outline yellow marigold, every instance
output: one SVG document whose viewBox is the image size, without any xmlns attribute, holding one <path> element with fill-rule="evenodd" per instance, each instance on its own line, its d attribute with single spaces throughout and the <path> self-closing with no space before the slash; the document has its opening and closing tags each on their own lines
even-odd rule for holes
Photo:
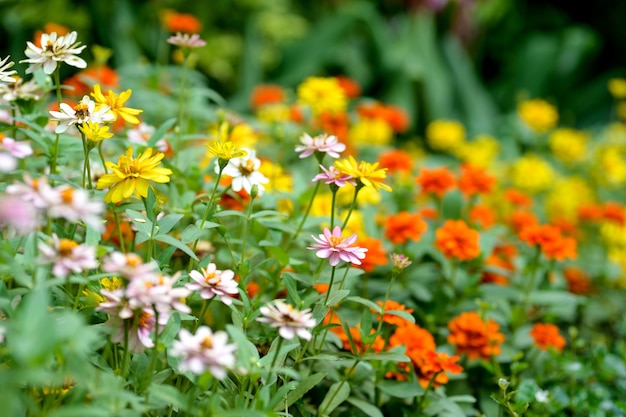
<svg viewBox="0 0 626 417">
<path fill-rule="evenodd" d="M 626 80 L 621 78 L 613 78 L 608 81 L 608 89 L 610 93 L 614 98 L 619 99 L 626 99 Z"/>
<path fill-rule="evenodd" d="M 87 121 L 78 126 L 79 130 L 84 134 L 86 139 L 93 142 L 98 142 L 109 138 L 113 136 L 113 133 L 109 132 L 109 126 L 101 126 L 98 122 L 93 122 Z"/>
<path fill-rule="evenodd" d="M 139 124 L 140 120 L 136 116 L 144 110 L 142 110 L 126 107 L 124 107 L 125 102 L 129 99 L 132 94 L 132 90 L 128 89 L 118 95 L 110 90 L 106 96 L 102 93 L 100 85 L 96 84 L 94 87 L 94 92 L 90 94 L 99 107 L 110 106 L 110 111 L 113 115 L 115 121 L 119 117 L 120 117 L 130 124 Z"/>
<path fill-rule="evenodd" d="M 600 228 L 600 234 L 602 239 L 607 245 L 612 250 L 618 249 L 625 250 L 626 248 L 626 225 L 621 225 L 615 222 L 606 221 L 608 222 L 603 222 Z"/>
<path fill-rule="evenodd" d="M 347 224 L 342 230 L 347 235 L 357 234 L 359 236 L 366 236 L 365 227 L 365 220 L 363 214 L 360 210 L 355 209 L 351 214 Z M 342 224 L 343 221 L 347 215 L 348 211 L 343 209 L 339 214 L 336 223 Z"/>
<path fill-rule="evenodd" d="M 357 146 L 382 145 L 389 145 L 393 138 L 393 129 L 385 120 L 378 118 L 365 118 L 360 120 L 351 127 L 349 131 L 349 142 Z"/>
<path fill-rule="evenodd" d="M 259 133 L 255 131 L 253 127 L 248 124 L 244 123 L 241 123 L 234 125 L 230 131 L 229 139 L 239 147 L 252 149 L 256 148 L 257 143 L 259 139 Z"/>
<path fill-rule="evenodd" d="M 527 155 L 517 160 L 512 166 L 510 178 L 516 188 L 529 193 L 536 193 L 548 189 L 552 184 L 555 174 L 550 164 L 546 161 L 535 155 Z"/>
<path fill-rule="evenodd" d="M 452 152 L 464 144 L 466 139 L 466 132 L 464 127 L 459 121 L 445 120 L 434 120 L 427 125 L 426 132 L 426 139 L 429 146 L 433 149 L 446 152 Z"/>
<path fill-rule="evenodd" d="M 276 191 L 280 192 L 289 193 L 293 191 L 293 177 L 288 173 L 279 165 L 274 163 L 269 160 L 264 160 L 259 169 L 259 170 L 265 177 L 269 179 L 269 183 L 264 186 L 267 192 L 272 192 Z"/>
<path fill-rule="evenodd" d="M 373 188 L 369 187 L 364 187 L 359 192 L 357 196 L 357 203 L 359 206 L 376 205 L 381 202 L 381 198 L 380 193 Z M 337 190 L 336 202 L 338 206 L 349 206 L 352 202 L 354 195 L 354 186 L 347 184 Z"/>
<path fill-rule="evenodd" d="M 583 160 L 587 151 L 586 142 L 587 144 L 588 135 L 583 132 L 569 128 L 560 128 L 552 132 L 549 138 L 549 144 L 552 152 L 556 158 L 565 163 L 572 163 L 579 162 Z"/>
<path fill-rule="evenodd" d="M 277 103 L 265 105 L 259 108 L 255 113 L 258 119 L 267 123 L 283 123 L 289 121 L 291 117 L 291 110 L 289 106 L 283 103 Z"/>
<path fill-rule="evenodd" d="M 454 151 L 456 156 L 461 160 L 475 166 L 484 167 L 490 166 L 492 162 L 498 155 L 500 151 L 500 145 L 497 139 L 490 135 L 479 135 L 470 142 L 464 142 Z"/>
<path fill-rule="evenodd" d="M 544 133 L 556 126 L 559 118 L 557 110 L 553 105 L 542 99 L 532 99 L 520 102 L 517 108 L 518 115 L 525 124 L 536 133 Z"/>
<path fill-rule="evenodd" d="M 356 179 L 358 184 L 360 182 L 363 186 L 372 187 L 376 190 L 382 189 L 391 193 L 392 189 L 382 181 L 386 178 L 386 168 L 378 169 L 379 164 L 378 162 L 370 163 L 363 161 L 357 163 L 355 159 L 351 156 L 346 159 L 342 159 L 336 162 L 335 163 L 336 168 L 341 172 L 351 176 Z"/>
<path fill-rule="evenodd" d="M 156 152 L 153 156 L 153 149 L 148 147 L 136 160 L 132 155 L 133 151 L 131 145 L 128 149 L 125 155 L 120 156 L 117 164 L 110 162 L 106 162 L 106 166 L 112 173 L 103 175 L 98 181 L 96 188 L 101 189 L 110 188 L 103 200 L 108 203 L 116 203 L 120 202 L 134 194 L 135 196 L 145 198 L 148 194 L 148 189 L 150 186 L 150 182 L 162 183 L 166 183 L 170 181 L 169 177 L 172 173 L 171 169 L 157 167 L 165 156 L 162 152 Z"/>
<path fill-rule="evenodd" d="M 618 186 L 624 184 L 626 181 L 626 162 L 623 154 L 619 147 L 615 145 L 611 145 L 602 148 L 597 152 L 593 168 L 595 177 L 602 183 L 609 186 Z"/>
<path fill-rule="evenodd" d="M 565 219 L 569 221 L 576 221 L 578 214 L 578 208 L 582 205 L 591 203 L 595 201 L 593 190 L 583 178 L 575 176 L 557 181 L 553 188 L 547 196 L 545 202 L 547 215 L 550 220 L 554 220 Z"/>
<path fill-rule="evenodd" d="M 297 96 L 299 102 L 310 107 L 312 111 L 315 115 L 325 112 L 334 114 L 346 111 L 348 99 L 338 80 L 333 77 L 309 77 L 297 87 Z"/>
</svg>

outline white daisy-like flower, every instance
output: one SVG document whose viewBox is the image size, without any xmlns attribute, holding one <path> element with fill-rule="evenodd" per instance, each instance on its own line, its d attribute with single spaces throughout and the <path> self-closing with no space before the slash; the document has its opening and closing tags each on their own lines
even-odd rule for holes
<svg viewBox="0 0 626 417">
<path fill-rule="evenodd" d="M 88 122 L 103 123 L 112 122 L 114 118 L 113 114 L 109 112 L 110 106 L 102 106 L 96 111 L 96 103 L 89 96 L 85 95 L 77 105 L 73 108 L 66 103 L 61 103 L 60 107 L 60 111 L 49 111 L 51 121 L 57 121 L 58 125 L 55 129 L 55 133 L 63 133 L 69 129 L 72 125 L 81 124 Z"/>
<path fill-rule="evenodd" d="M 167 40 L 167 42 L 173 45 L 178 46 L 182 48 L 187 48 L 192 49 L 202 47 L 206 45 L 206 42 L 200 38 L 198 34 L 189 35 L 191 34 L 183 34 L 179 32 L 174 36 L 170 36 Z"/>
<path fill-rule="evenodd" d="M 53 263 L 52 272 L 54 276 L 61 278 L 66 277 L 72 273 L 80 273 L 86 270 L 98 268 L 98 262 L 95 255 L 95 247 L 84 245 L 80 245 L 72 240 L 64 238 L 60 239 L 55 235 L 52 236 L 53 241 L 51 247 L 41 242 L 38 247 L 44 263 Z"/>
<path fill-rule="evenodd" d="M 170 352 L 172 356 L 181 357 L 179 368 L 182 372 L 189 372 L 199 375 L 208 370 L 214 377 L 221 380 L 225 378 L 228 370 L 234 366 L 236 359 L 234 353 L 236 350 L 236 345 L 232 344 L 228 344 L 228 336 L 226 332 L 220 331 L 213 333 L 209 327 L 202 326 L 197 329 L 196 334 L 192 334 L 187 330 L 183 328 L 178 332 L 178 340 L 174 340 L 173 345 Z"/>
<path fill-rule="evenodd" d="M 77 189 L 67 185 L 63 185 L 49 190 L 41 196 L 48 201 L 48 209 L 47 214 L 52 218 L 63 218 L 74 223 L 81 221 L 96 230 L 103 231 L 104 227 L 101 215 L 105 208 L 103 203 L 99 201 L 91 201 L 86 191 L 81 189 Z"/>
<path fill-rule="evenodd" d="M 201 298 L 206 299 L 211 299 L 217 296 L 223 304 L 230 305 L 232 302 L 232 295 L 238 294 L 238 283 L 234 280 L 235 275 L 232 270 L 219 271 L 214 263 L 209 263 L 206 269 L 201 268 L 201 271 L 193 270 L 188 275 L 194 282 L 186 284 L 186 288 L 193 291 L 199 290 Z"/>
<path fill-rule="evenodd" d="M 65 36 L 58 36 L 56 32 L 42 34 L 40 40 L 41 48 L 31 42 L 27 42 L 27 48 L 24 52 L 28 58 L 19 62 L 32 64 L 26 70 L 27 74 L 31 73 L 42 67 L 45 73 L 49 75 L 55 71 L 59 62 L 64 62 L 69 65 L 79 68 L 86 68 L 87 64 L 84 60 L 76 55 L 82 52 L 86 46 L 79 46 L 81 42 L 76 42 L 77 36 L 77 32 L 73 31 Z"/>
<path fill-rule="evenodd" d="M 244 189 L 249 195 L 253 185 L 257 185 L 259 197 L 264 192 L 264 188 L 262 184 L 267 184 L 270 180 L 258 171 L 262 162 L 257 158 L 254 150 L 241 149 L 247 153 L 244 157 L 230 159 L 228 165 L 223 169 L 223 174 L 233 177 L 232 188 L 236 193 Z M 216 166 L 216 173 L 219 173 L 219 166 Z"/>
<path fill-rule="evenodd" d="M 285 339 L 290 340 L 297 336 L 307 340 L 311 340 L 312 335 L 309 329 L 313 328 L 316 324 L 316 320 L 312 316 L 310 309 L 299 311 L 292 306 L 280 300 L 275 300 L 273 305 L 269 303 L 260 308 L 260 312 L 263 317 L 257 319 L 257 321 L 267 323 L 271 326 L 279 329 L 279 335 Z"/>
<path fill-rule="evenodd" d="M 30 100 L 39 101 L 44 96 L 45 92 L 43 88 L 33 79 L 25 82 L 24 79 L 16 76 L 17 77 L 13 77 L 15 81 L 7 84 L 0 83 L 0 97 L 2 100 L 10 103 L 19 100 L 23 100 L 25 101 Z"/>
<path fill-rule="evenodd" d="M 10 55 L 5 58 L 0 60 L 0 82 L 11 83 L 16 82 L 16 79 L 11 76 L 18 72 L 14 70 L 8 70 L 14 65 L 14 61 L 9 61 Z"/>
</svg>

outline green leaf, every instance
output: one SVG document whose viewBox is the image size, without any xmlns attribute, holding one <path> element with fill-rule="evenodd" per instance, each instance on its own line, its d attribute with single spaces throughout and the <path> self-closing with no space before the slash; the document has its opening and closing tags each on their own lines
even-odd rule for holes
<svg viewBox="0 0 626 417">
<path fill-rule="evenodd" d="M 171 245 L 183 251 L 193 259 L 197 261 L 198 259 L 192 250 L 185 244 L 179 240 L 165 234 L 159 234 L 154 237 L 154 239 Z"/>
<path fill-rule="evenodd" d="M 141 232 L 150 237 L 152 232 L 152 222 L 143 214 L 137 211 L 130 209 L 126 209 L 125 211 L 137 229 Z"/>
<path fill-rule="evenodd" d="M 164 234 L 169 232 L 184 216 L 183 214 L 169 214 L 157 221 L 158 232 Z"/>
<path fill-rule="evenodd" d="M 347 300 L 350 301 L 356 302 L 372 309 L 377 313 L 380 314 L 382 310 L 380 306 L 375 303 L 371 301 L 358 296 L 350 296 L 352 297 L 347 297 Z"/>
<path fill-rule="evenodd" d="M 347 402 L 353 405 L 363 411 L 367 416 L 372 417 L 384 417 L 383 413 L 381 412 L 379 408 L 370 403 L 363 400 L 352 397 L 347 399 Z"/>
<path fill-rule="evenodd" d="M 272 395 L 273 399 L 268 402 L 267 408 L 272 408 L 276 411 L 283 409 L 285 405 L 285 401 L 288 397 L 288 393 L 296 389 L 297 385 L 297 381 L 290 381 L 281 387 Z M 265 388 L 270 388 L 266 386 Z"/>
<path fill-rule="evenodd" d="M 150 148 L 155 147 L 157 142 L 164 137 L 167 130 L 173 127 L 177 120 L 176 118 L 171 118 L 163 123 L 153 134 L 150 139 L 146 143 L 146 147 Z"/>
<path fill-rule="evenodd" d="M 157 400 L 158 407 L 173 405 L 178 408 L 185 410 L 187 407 L 188 401 L 185 395 L 177 390 L 176 388 L 170 385 L 164 385 L 152 383 L 148 389 L 151 402 Z"/>
<path fill-rule="evenodd" d="M 400 346 L 389 351 L 379 352 L 370 352 L 363 355 L 362 360 L 384 360 L 396 362 L 409 362 L 410 360 L 404 352 L 405 348 L 404 346 Z"/>
<path fill-rule="evenodd" d="M 253 219 L 272 216 L 286 217 L 286 214 L 273 210 L 262 210 L 257 212 L 256 212 L 251 215 L 250 218 Z"/>
<path fill-rule="evenodd" d="M 329 289 L 331 292 L 328 299 L 327 305 L 329 306 L 333 306 L 337 305 L 342 301 L 349 295 L 350 291 L 351 290 L 335 290 Z"/>
<path fill-rule="evenodd" d="M 344 381 L 340 381 L 335 383 L 331 386 L 319 407 L 318 416 L 327 416 L 349 397 L 350 393 L 350 384 Z"/>
<path fill-rule="evenodd" d="M 529 296 L 529 300 L 534 304 L 544 305 L 559 304 L 563 304 L 568 305 L 577 304 L 581 302 L 581 298 L 575 295 L 568 292 L 556 290 L 539 290 L 537 291 L 532 291 Z"/>
<path fill-rule="evenodd" d="M 394 315 L 399 317 L 412 323 L 415 323 L 415 319 L 414 316 L 409 313 L 405 311 L 397 310 L 385 310 L 385 315 L 389 314 L 390 315 Z"/>
<path fill-rule="evenodd" d="M 148 219 L 152 222 L 155 222 L 156 216 L 154 208 L 156 203 L 156 196 L 152 187 L 148 187 L 148 194 L 146 199 L 145 200 L 146 211 Z"/>
<path fill-rule="evenodd" d="M 243 213 L 239 211 L 233 210 L 224 210 L 214 214 L 213 217 L 219 218 L 220 217 L 227 217 L 231 216 L 240 217 L 245 219 L 246 215 Z"/>
<path fill-rule="evenodd" d="M 411 398 L 419 396 L 424 394 L 423 388 L 416 382 L 402 382 L 390 380 L 385 380 L 378 382 L 376 386 L 383 392 L 393 397 L 402 398 Z"/>
</svg>

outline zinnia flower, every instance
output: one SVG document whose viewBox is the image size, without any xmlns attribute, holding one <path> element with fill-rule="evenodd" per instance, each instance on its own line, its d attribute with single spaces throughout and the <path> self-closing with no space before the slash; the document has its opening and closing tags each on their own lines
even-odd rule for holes
<svg viewBox="0 0 626 417">
<path fill-rule="evenodd" d="M 113 136 L 113 133 L 109 132 L 109 126 L 101 126 L 100 123 L 94 122 L 85 122 L 78 127 L 78 128 L 85 136 L 86 139 L 92 142 L 99 142 L 103 140 L 107 139 Z"/>
<path fill-rule="evenodd" d="M 195 34 L 191 35 L 187 33 L 183 34 L 179 32 L 174 36 L 170 36 L 167 40 L 167 42 L 173 45 L 183 48 L 193 49 L 205 46 L 207 42 L 201 39 L 199 34 Z"/>
<path fill-rule="evenodd" d="M 577 247 L 576 240 L 570 237 L 564 237 L 561 231 L 558 227 L 551 225 L 530 225 L 519 231 L 519 236 L 521 240 L 532 246 L 536 245 L 540 247 L 544 256 L 548 259 L 554 259 L 562 262 L 565 258 L 576 259 L 577 255 Z"/>
<path fill-rule="evenodd" d="M 536 133 L 544 133 L 555 127 L 558 121 L 559 117 L 557 110 L 553 105 L 542 99 L 534 99 L 521 102 L 517 108 L 518 115 L 525 124 Z"/>
<path fill-rule="evenodd" d="M 361 259 L 364 259 L 367 249 L 354 246 L 358 236 L 354 234 L 347 238 L 343 238 L 340 226 L 335 226 L 331 234 L 329 228 L 324 228 L 323 234 L 320 234 L 318 238 L 311 236 L 316 243 L 307 248 L 316 251 L 316 256 L 323 259 L 328 258 L 331 266 L 337 266 L 341 260 L 357 265 L 361 265 Z"/>
<path fill-rule="evenodd" d="M 172 173 L 171 169 L 157 167 L 163 158 L 165 154 L 158 152 L 153 155 L 153 149 L 148 147 L 136 160 L 132 155 L 132 147 L 129 147 L 125 155 L 120 156 L 117 164 L 110 162 L 106 162 L 107 168 L 114 172 L 104 175 L 98 180 L 96 188 L 101 189 L 111 187 L 105 196 L 104 201 L 116 203 L 120 202 L 134 194 L 138 197 L 147 198 L 150 181 L 158 183 L 166 183 L 170 181 L 169 177 Z"/>
<path fill-rule="evenodd" d="M 189 272 L 189 276 L 194 282 L 186 284 L 186 288 L 193 291 L 199 290 L 201 298 L 206 299 L 211 299 L 217 296 L 224 304 L 229 305 L 232 303 L 232 295 L 238 294 L 238 283 L 234 280 L 235 275 L 233 271 L 229 270 L 219 271 L 214 263 L 209 263 L 206 269 L 201 268 L 201 271 L 193 270 Z"/>
<path fill-rule="evenodd" d="M 349 184 L 356 186 L 356 182 L 351 176 L 346 174 L 339 171 L 333 166 L 331 166 L 327 169 L 322 165 L 318 165 L 323 172 L 315 176 L 311 181 L 318 181 L 322 180 L 328 185 L 334 184 L 334 186 L 338 187 L 342 187 Z"/>
<path fill-rule="evenodd" d="M 549 348 L 555 348 L 558 352 L 562 351 L 567 342 L 561 335 L 557 326 L 550 324 L 536 323 L 531 330 L 530 334 L 534 341 L 534 345 L 542 350 L 546 350 Z"/>
<path fill-rule="evenodd" d="M 455 186 L 456 179 L 450 170 L 445 167 L 431 169 L 425 168 L 421 168 L 420 175 L 415 179 L 416 184 L 421 185 L 421 193 L 431 193 L 436 195 L 440 198 Z"/>
<path fill-rule="evenodd" d="M 458 187 L 463 194 L 468 197 L 471 197 L 475 195 L 486 194 L 490 193 L 494 186 L 496 181 L 495 177 L 487 173 L 484 168 L 467 164 L 463 164 L 461 168 L 462 171 L 458 183 Z"/>
<path fill-rule="evenodd" d="M 466 136 L 465 128 L 460 122 L 449 120 L 434 120 L 427 125 L 426 132 L 426 137 L 428 144 L 432 149 L 440 151 L 449 152 L 453 151 L 461 146 L 465 142 Z"/>
<path fill-rule="evenodd" d="M 120 117 L 129 123 L 138 125 L 140 121 L 136 116 L 144 110 L 124 107 L 125 102 L 129 99 L 132 94 L 132 90 L 128 89 L 118 95 L 110 90 L 106 96 L 102 93 L 100 85 L 96 84 L 94 87 L 94 92 L 90 94 L 96 101 L 98 110 L 105 108 L 112 114 L 112 120 L 115 121 L 119 117 Z"/>
<path fill-rule="evenodd" d="M 358 164 L 352 156 L 349 156 L 348 159 L 343 159 L 336 162 L 335 165 L 339 171 L 351 176 L 354 178 L 364 186 L 372 187 L 376 190 L 382 189 L 386 191 L 392 191 L 391 187 L 385 184 L 382 180 L 386 178 L 386 168 L 378 169 L 379 163 L 377 162 L 372 164 L 362 161 Z"/>
<path fill-rule="evenodd" d="M 41 48 L 31 42 L 27 42 L 27 48 L 24 52 L 28 58 L 19 62 L 32 64 L 27 68 L 26 73 L 29 74 L 42 67 L 45 73 L 49 75 L 55 71 L 59 62 L 64 62 L 69 65 L 79 68 L 86 68 L 87 65 L 85 61 L 77 56 L 86 46 L 79 46 L 81 42 L 76 42 L 77 37 L 77 33 L 74 31 L 64 36 L 57 36 L 56 32 L 42 34 L 40 40 Z"/>
<path fill-rule="evenodd" d="M 0 82 L 11 83 L 16 82 L 16 79 L 11 76 L 18 72 L 14 70 L 7 70 L 14 65 L 13 61 L 8 62 L 10 55 L 5 58 L 0 60 Z"/>
<path fill-rule="evenodd" d="M 386 218 L 385 227 L 385 235 L 389 240 L 391 242 L 397 245 L 401 245 L 405 243 L 409 240 L 416 241 L 420 239 L 422 234 L 426 231 L 427 225 L 424 221 L 419 213 L 410 213 L 405 210 L 394 215 L 390 215 Z"/>
<path fill-rule="evenodd" d="M 341 152 L 345 151 L 346 147 L 345 144 L 339 142 L 337 136 L 325 134 L 323 134 L 313 137 L 306 133 L 304 133 L 300 139 L 302 144 L 295 147 L 295 151 L 300 153 L 299 158 L 305 158 L 312 155 L 317 152 L 319 153 L 326 154 L 332 158 L 339 158 Z"/>
<path fill-rule="evenodd" d="M 309 106 L 315 115 L 325 112 L 333 114 L 341 113 L 345 111 L 347 106 L 347 96 L 336 78 L 332 77 L 309 77 L 297 87 L 297 94 L 299 102 Z"/>
<path fill-rule="evenodd" d="M 272 327 L 279 329 L 279 335 L 285 339 L 290 340 L 297 336 L 307 340 L 311 340 L 312 335 L 309 330 L 316 326 L 316 320 L 313 318 L 309 308 L 302 311 L 297 310 L 292 306 L 280 300 L 275 300 L 273 305 L 269 303 L 260 308 L 261 317 L 256 321 L 267 323 Z"/>
<path fill-rule="evenodd" d="M 455 258 L 461 261 L 472 260 L 480 255 L 479 238 L 480 236 L 478 231 L 469 228 L 463 220 L 447 220 L 441 228 L 437 229 L 436 234 L 435 246 L 448 258 Z"/>
<path fill-rule="evenodd" d="M 232 184 L 233 191 L 238 192 L 243 189 L 250 195 L 253 186 L 257 184 L 259 196 L 265 191 L 263 185 L 268 183 L 269 179 L 259 172 L 261 161 L 257 158 L 255 150 L 242 149 L 247 155 L 231 159 L 223 170 L 223 174 L 233 177 Z M 219 166 L 216 166 L 216 172 L 219 172 Z"/>
<path fill-rule="evenodd" d="M 235 344 L 228 344 L 228 336 L 226 332 L 220 331 L 213 333 L 211 329 L 205 326 L 202 326 L 197 329 L 196 333 L 192 335 L 189 331 L 183 328 L 178 332 L 178 340 L 174 340 L 170 354 L 173 356 L 182 357 L 178 368 L 183 372 L 190 372 L 197 375 L 203 374 L 207 370 L 216 378 L 220 380 L 226 378 L 226 371 L 234 366 L 235 362 L 235 358 L 234 353 L 237 348 Z"/>
<path fill-rule="evenodd" d="M 39 250 L 42 256 L 43 261 L 53 263 L 52 272 L 54 276 L 61 278 L 66 277 L 72 273 L 80 273 L 84 271 L 98 267 L 98 262 L 96 259 L 95 247 L 84 245 L 80 245 L 74 241 L 63 238 L 59 239 L 58 236 L 53 234 L 52 239 L 52 246 L 49 246 L 44 243 L 39 243 Z"/>
<path fill-rule="evenodd" d="M 72 125 L 81 125 L 86 122 L 93 122 L 100 123 L 113 121 L 114 116 L 109 111 L 109 107 L 101 107 L 96 111 L 96 103 L 87 96 L 84 96 L 78 104 L 72 108 L 66 103 L 61 103 L 60 107 L 60 111 L 48 111 L 51 116 L 50 120 L 59 122 L 55 129 L 55 133 L 63 133 L 69 129 Z"/>
<path fill-rule="evenodd" d="M 492 355 L 498 355 L 501 350 L 500 346 L 505 340 L 505 336 L 499 332 L 499 326 L 493 319 L 488 319 L 487 322 L 483 321 L 476 311 L 464 312 L 450 321 L 448 325 L 450 332 L 447 338 L 448 343 L 455 345 L 458 353 L 467 355 L 469 359 L 476 359 L 481 358 L 489 361 Z"/>
</svg>

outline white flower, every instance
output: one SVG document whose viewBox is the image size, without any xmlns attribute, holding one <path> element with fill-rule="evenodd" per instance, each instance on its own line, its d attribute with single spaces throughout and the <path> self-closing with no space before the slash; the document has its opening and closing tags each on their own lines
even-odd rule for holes
<svg viewBox="0 0 626 417">
<path fill-rule="evenodd" d="M 181 287 L 173 288 L 177 280 L 177 276 L 173 277 L 166 277 L 161 274 L 153 273 L 133 278 L 127 286 L 125 295 L 128 299 L 129 306 L 134 309 L 154 306 L 159 315 L 169 315 L 172 309 L 185 313 L 190 313 L 191 309 L 180 301 L 190 295 L 191 291 L 186 288 Z"/>
<path fill-rule="evenodd" d="M 14 61 L 7 62 L 11 56 L 7 56 L 6 58 L 0 60 L 0 82 L 5 82 L 7 83 L 16 82 L 16 78 L 10 77 L 15 74 L 18 71 L 12 70 L 7 70 L 14 65 Z"/>
<path fill-rule="evenodd" d="M 339 158 L 341 152 L 343 152 L 346 148 L 345 144 L 339 142 L 337 136 L 324 134 L 313 137 L 306 133 L 304 133 L 300 139 L 302 144 L 295 147 L 295 152 L 301 152 L 298 158 L 305 158 L 317 152 L 325 153 L 332 158 Z"/>
<path fill-rule="evenodd" d="M 61 103 L 60 107 L 60 111 L 48 111 L 51 116 L 50 120 L 59 122 L 55 129 L 55 133 L 63 133 L 71 126 L 77 124 L 81 124 L 85 122 L 90 122 L 101 123 L 112 122 L 114 118 L 113 114 L 109 112 L 110 106 L 102 106 L 96 111 L 96 104 L 89 96 L 85 95 L 77 105 L 73 108 L 66 103 Z"/>
<path fill-rule="evenodd" d="M 223 331 L 212 332 L 211 329 L 205 326 L 200 326 L 193 336 L 188 330 L 182 328 L 178 334 L 178 340 L 174 340 L 170 353 L 174 356 L 182 357 L 179 367 L 182 372 L 190 372 L 198 375 L 204 373 L 207 369 L 216 378 L 221 380 L 226 377 L 226 371 L 234 366 L 236 345 L 232 344 L 228 344 L 228 335 Z"/>
<path fill-rule="evenodd" d="M 95 256 L 95 248 L 87 245 L 81 245 L 71 240 L 64 238 L 60 239 L 55 235 L 51 236 L 53 240 L 52 247 L 40 242 L 39 249 L 43 262 L 53 262 L 52 272 L 54 276 L 61 278 L 65 277 L 72 273 L 80 273 L 85 270 L 94 269 L 99 266 Z"/>
<path fill-rule="evenodd" d="M 309 330 L 315 326 L 316 322 L 309 309 L 302 311 L 297 310 L 292 306 L 280 300 L 276 300 L 273 305 L 269 303 L 260 308 L 260 312 L 263 317 L 257 319 L 257 321 L 267 323 L 271 326 L 279 329 L 279 335 L 285 339 L 292 339 L 296 336 L 300 337 L 306 340 L 310 340 L 312 336 Z"/>
<path fill-rule="evenodd" d="M 240 158 L 234 158 L 230 160 L 227 166 L 223 169 L 223 174 L 233 177 L 232 188 L 236 193 L 243 189 L 250 195 L 253 184 L 258 186 L 258 196 L 262 195 L 264 188 L 262 184 L 268 183 L 269 179 L 259 172 L 261 161 L 257 158 L 254 150 L 242 149 L 248 154 Z M 219 166 L 216 166 L 216 172 L 219 172 Z"/>
<path fill-rule="evenodd" d="M 142 258 L 138 254 L 133 253 L 111 252 L 104 258 L 102 268 L 104 272 L 115 274 L 119 274 L 128 279 L 132 280 L 136 278 L 140 278 L 145 275 L 153 275 L 157 266 L 153 263 L 144 263 Z"/>
<path fill-rule="evenodd" d="M 17 196 L 23 201 L 31 203 L 36 208 L 42 210 L 47 210 L 49 206 L 49 201 L 43 197 L 53 192 L 52 187 L 48 184 L 47 177 L 42 177 L 38 179 L 32 179 L 29 175 L 24 175 L 25 184 L 18 183 L 7 186 L 6 192 L 11 195 Z"/>
<path fill-rule="evenodd" d="M 18 142 L 9 137 L 0 137 L 0 172 L 11 172 L 17 168 L 17 159 L 22 159 L 32 154 L 33 151 L 29 144 L 22 142 Z"/>
<path fill-rule="evenodd" d="M 87 46 L 79 46 L 81 42 L 76 42 L 77 37 L 77 33 L 74 31 L 64 36 L 57 36 L 56 32 L 42 34 L 40 40 L 41 47 L 36 46 L 31 42 L 27 42 L 27 48 L 24 52 L 28 58 L 19 62 L 32 64 L 26 70 L 27 74 L 31 73 L 42 67 L 45 73 L 49 75 L 55 71 L 59 62 L 64 62 L 69 65 L 79 68 L 86 68 L 87 65 L 85 61 L 77 56 Z"/>
<path fill-rule="evenodd" d="M 85 190 L 74 188 L 68 185 L 62 185 L 49 191 L 42 197 L 48 201 L 48 209 L 47 214 L 52 218 L 63 218 L 74 223 L 81 221 L 98 231 L 104 231 L 103 221 L 100 215 L 104 210 L 104 204 L 99 201 L 90 201 L 88 194 Z"/>
<path fill-rule="evenodd" d="M 199 34 L 192 34 L 194 35 L 187 34 L 183 34 L 179 32 L 174 36 L 170 36 L 167 40 L 168 43 L 178 46 L 182 48 L 187 48 L 192 49 L 202 47 L 206 45 L 205 41 L 199 38 Z"/>
<path fill-rule="evenodd" d="M 189 273 L 189 277 L 195 281 L 187 284 L 186 288 L 193 291 L 200 290 L 200 296 L 204 299 L 211 299 L 216 296 L 226 305 L 232 304 L 232 295 L 238 294 L 238 283 L 234 280 L 235 273 L 230 270 L 221 271 L 216 269 L 216 265 L 210 262 L 206 269 L 201 268 L 201 272 L 194 270 Z"/>
<path fill-rule="evenodd" d="M 37 101 L 41 99 L 45 93 L 44 89 L 33 79 L 26 82 L 21 78 L 16 77 L 16 81 L 8 84 L 0 84 L 0 97 L 7 102 L 13 102 L 19 100 L 32 100 Z"/>
<path fill-rule="evenodd" d="M 548 402 L 549 392 L 550 391 L 539 389 L 535 394 L 535 400 L 540 403 L 544 403 Z"/>
</svg>

